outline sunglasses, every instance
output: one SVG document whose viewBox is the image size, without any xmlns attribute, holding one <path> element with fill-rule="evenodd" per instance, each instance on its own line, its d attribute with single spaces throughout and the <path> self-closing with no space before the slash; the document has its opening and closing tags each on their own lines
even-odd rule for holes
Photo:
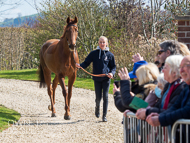
<svg viewBox="0 0 190 143">
<path fill-rule="evenodd" d="M 167 52 L 164 50 L 159 50 L 157 54 L 157 55 L 161 55 L 163 52 Z"/>
</svg>

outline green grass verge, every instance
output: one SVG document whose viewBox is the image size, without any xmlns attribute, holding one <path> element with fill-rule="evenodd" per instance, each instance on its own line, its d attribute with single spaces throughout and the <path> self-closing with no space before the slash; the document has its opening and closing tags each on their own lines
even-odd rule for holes
<svg viewBox="0 0 190 143">
<path fill-rule="evenodd" d="M 21 115 L 17 112 L 11 109 L 9 109 L 5 107 L 2 105 L 0 105 L 0 132 L 1 132 L 5 129 L 11 126 L 11 124 L 15 123 L 16 122 L 20 119 Z"/>
<path fill-rule="evenodd" d="M 38 81 L 37 69 L 27 69 L 25 70 L 10 70 L 0 71 L 0 78 L 14 79 L 21 80 L 25 80 Z M 94 81 L 92 79 L 80 78 L 77 77 L 75 83 L 74 82 L 74 87 L 78 88 L 82 88 L 87 89 L 94 90 Z M 115 80 L 111 80 L 110 89 L 109 88 L 109 93 L 112 94 L 113 85 L 113 81 Z M 68 78 L 66 76 L 65 81 L 66 86 L 68 82 Z M 52 81 L 55 75 L 53 73 L 52 76 Z"/>
</svg>

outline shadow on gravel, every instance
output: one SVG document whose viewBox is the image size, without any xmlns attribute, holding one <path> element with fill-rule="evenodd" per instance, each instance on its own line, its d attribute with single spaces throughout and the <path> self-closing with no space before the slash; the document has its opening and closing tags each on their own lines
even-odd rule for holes
<svg viewBox="0 0 190 143">
<path fill-rule="evenodd" d="M 36 120 L 30 121 L 32 120 L 28 121 L 21 121 L 16 123 L 15 125 L 20 126 L 29 126 L 33 125 L 37 126 L 48 125 L 60 125 L 71 124 L 75 124 L 80 122 L 84 122 L 84 120 L 79 120 L 74 122 L 62 123 L 55 123 L 46 121 L 38 120 L 40 121 Z"/>
</svg>

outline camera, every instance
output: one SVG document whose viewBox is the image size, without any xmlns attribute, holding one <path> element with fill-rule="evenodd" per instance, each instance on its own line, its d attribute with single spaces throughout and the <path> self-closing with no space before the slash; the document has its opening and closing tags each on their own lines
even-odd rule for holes
<svg viewBox="0 0 190 143">
<path fill-rule="evenodd" d="M 120 81 L 114 81 L 114 83 L 118 89 L 120 86 Z"/>
</svg>

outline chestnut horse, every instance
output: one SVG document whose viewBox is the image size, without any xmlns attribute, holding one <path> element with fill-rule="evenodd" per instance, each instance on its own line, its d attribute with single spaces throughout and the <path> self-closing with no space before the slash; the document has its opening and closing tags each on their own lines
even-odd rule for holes
<svg viewBox="0 0 190 143">
<path fill-rule="evenodd" d="M 48 94 L 50 98 L 51 106 L 50 105 L 48 106 L 52 113 L 51 117 L 56 117 L 55 112 L 56 114 L 54 103 L 55 105 L 55 91 L 58 84 L 59 83 L 62 88 L 62 92 L 65 99 L 65 110 L 64 119 L 69 120 L 71 119 L 70 112 L 70 101 L 72 94 L 72 89 L 74 82 L 76 78 L 77 70 L 76 66 L 76 62 L 79 63 L 78 52 L 77 54 L 76 45 L 76 41 L 78 34 L 78 29 L 77 25 L 78 19 L 75 15 L 75 19 L 70 19 L 68 16 L 67 20 L 67 24 L 65 28 L 62 36 L 60 40 L 56 39 L 51 39 L 45 42 L 41 48 L 40 53 L 40 63 L 39 70 L 40 88 L 43 87 L 47 86 Z M 51 85 L 51 72 L 55 73 L 55 78 L 54 78 L 52 86 Z M 68 93 L 65 84 L 65 79 L 66 75 L 68 78 Z"/>
</svg>

